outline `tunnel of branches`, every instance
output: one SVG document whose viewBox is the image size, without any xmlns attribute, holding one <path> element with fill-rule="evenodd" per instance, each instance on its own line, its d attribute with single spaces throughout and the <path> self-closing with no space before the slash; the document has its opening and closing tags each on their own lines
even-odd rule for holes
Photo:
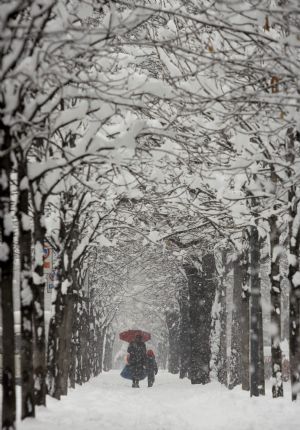
<svg viewBox="0 0 300 430">
<path fill-rule="evenodd" d="M 21 384 L 21 418 L 35 417 L 35 406 L 46 405 L 47 394 L 59 400 L 70 389 L 114 368 L 122 367 L 127 345 L 118 338 L 120 331 L 135 328 L 151 332 L 149 346 L 155 350 L 160 367 L 195 384 L 206 384 L 215 379 L 230 389 L 239 385 L 253 397 L 265 394 L 265 381 L 271 377 L 273 398 L 284 396 L 283 381 L 290 380 L 294 401 L 300 392 L 300 249 L 299 8 L 295 1 L 209 1 L 179 0 L 175 1 L 29 0 L 0 1 L 0 230 L 2 429 L 13 429 L 16 417 L 16 384 Z"/>
</svg>

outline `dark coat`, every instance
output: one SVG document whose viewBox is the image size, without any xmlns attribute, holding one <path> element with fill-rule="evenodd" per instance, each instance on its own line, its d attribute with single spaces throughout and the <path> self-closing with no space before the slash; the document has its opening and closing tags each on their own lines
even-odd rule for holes
<svg viewBox="0 0 300 430">
<path fill-rule="evenodd" d="M 146 365 L 148 377 L 149 377 L 154 380 L 154 374 L 155 376 L 158 372 L 158 368 L 157 363 L 154 356 L 147 356 Z"/>
<path fill-rule="evenodd" d="M 130 343 L 127 352 L 129 353 L 128 364 L 130 366 L 133 378 L 138 380 L 143 379 L 144 375 L 144 369 L 146 366 L 146 346 L 144 342 L 140 341 L 141 342 L 135 341 Z"/>
</svg>

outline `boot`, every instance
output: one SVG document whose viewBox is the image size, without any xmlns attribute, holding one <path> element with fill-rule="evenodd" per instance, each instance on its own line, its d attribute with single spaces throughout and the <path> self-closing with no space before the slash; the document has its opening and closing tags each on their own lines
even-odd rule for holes
<svg viewBox="0 0 300 430">
<path fill-rule="evenodd" d="M 132 388 L 140 388 L 139 385 L 139 380 L 135 379 L 133 379 Z"/>
</svg>

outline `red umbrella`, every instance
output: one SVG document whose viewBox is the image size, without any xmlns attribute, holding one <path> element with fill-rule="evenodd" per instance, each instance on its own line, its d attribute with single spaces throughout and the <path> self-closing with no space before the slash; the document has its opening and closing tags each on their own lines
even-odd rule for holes
<svg viewBox="0 0 300 430">
<path fill-rule="evenodd" d="M 146 342 L 151 339 L 151 334 L 147 332 L 139 330 L 128 330 L 119 334 L 119 338 L 124 341 L 129 342 L 129 343 L 135 340 L 136 336 L 138 335 L 142 336 L 142 341 L 145 342 Z"/>
</svg>

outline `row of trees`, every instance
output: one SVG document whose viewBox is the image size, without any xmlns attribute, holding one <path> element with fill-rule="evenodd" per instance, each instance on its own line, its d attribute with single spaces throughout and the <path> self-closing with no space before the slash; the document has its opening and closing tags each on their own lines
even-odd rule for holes
<svg viewBox="0 0 300 430">
<path fill-rule="evenodd" d="M 251 393 L 257 395 L 264 389 L 261 383 L 262 343 L 260 334 L 262 330 L 260 288 L 261 243 L 266 233 L 269 237 L 269 245 L 271 294 L 273 392 L 274 397 L 282 395 L 280 338 L 281 330 L 281 278 L 280 263 L 286 248 L 288 253 L 288 264 L 290 328 L 290 362 L 293 400 L 297 397 L 299 385 L 299 314 L 299 184 L 298 180 L 299 156 L 299 134 L 297 128 L 297 73 L 291 65 L 297 56 L 299 44 L 292 36 L 299 24 L 297 12 L 292 2 L 262 3 L 254 9 L 250 2 L 240 5 L 234 1 L 212 4 L 208 3 L 205 12 L 193 2 L 183 5 L 178 13 L 176 31 L 182 34 L 188 33 L 187 44 L 179 44 L 177 60 L 185 55 L 180 50 L 187 49 L 190 56 L 180 63 L 181 70 L 177 69 L 178 86 L 190 89 L 190 95 L 200 108 L 203 119 L 199 128 L 192 120 L 184 122 L 185 127 L 189 126 L 198 138 L 205 127 L 207 145 L 198 150 L 201 155 L 189 159 L 188 173 L 193 172 L 193 162 L 203 170 L 200 185 L 195 178 L 177 180 L 178 186 L 188 185 L 187 192 L 192 195 L 189 204 L 197 207 L 196 214 L 205 221 L 196 229 L 201 232 L 198 244 L 205 247 L 205 238 L 201 237 L 205 222 L 234 245 L 237 261 L 244 261 L 243 241 L 249 250 L 250 269 L 242 276 L 246 298 L 250 290 L 250 311 L 243 313 L 250 316 L 251 340 Z M 182 71 L 188 64 L 193 73 L 193 78 L 186 77 Z M 191 132 L 188 137 L 191 147 L 198 149 Z M 197 61 L 195 49 L 202 60 Z M 194 233 L 192 243 L 197 244 Z M 184 76 L 185 82 L 179 79 Z"/>
<path fill-rule="evenodd" d="M 16 274 L 16 257 L 20 255 L 22 418 L 35 415 L 35 405 L 46 404 L 46 391 L 57 398 L 66 393 L 69 367 L 71 359 L 70 349 L 87 342 L 85 326 L 76 319 L 90 310 L 81 300 L 83 281 L 86 275 L 90 253 L 106 239 L 101 233 L 103 222 L 118 206 L 118 189 L 110 186 L 112 180 L 128 162 L 138 134 L 146 134 L 149 124 L 129 114 L 145 107 L 145 96 L 148 101 L 157 96 L 160 82 L 154 79 L 145 79 L 138 68 L 127 69 L 127 64 L 135 62 L 126 54 L 122 60 L 120 41 L 116 41 L 120 33 L 124 38 L 150 15 L 133 11 L 132 15 L 112 10 L 98 2 L 39 1 L 35 0 L 12 2 L 3 1 L 1 5 L 1 208 L 1 289 L 3 344 L 3 400 L 2 427 L 6 429 L 15 427 L 15 392 L 13 278 Z M 44 311 L 44 289 L 43 246 L 47 239 L 57 255 L 53 301 L 54 312 L 50 322 L 47 345 Z M 76 364 L 72 363 L 73 372 L 90 372 L 79 357 Z M 103 330 L 110 325 L 101 316 L 101 335 L 95 334 L 96 344 L 103 343 Z M 91 368 L 101 368 L 99 344 L 94 353 L 96 362 Z M 14 234 L 14 222 L 18 222 L 18 233 Z M 99 305 L 94 312 L 102 312 Z M 161 98 L 167 97 L 167 88 Z M 87 375 L 76 378 L 87 379 Z"/>
<path fill-rule="evenodd" d="M 220 301 L 221 319 L 214 324 L 221 341 L 220 354 L 224 363 L 226 315 L 223 292 L 228 272 L 233 266 L 235 295 L 237 314 L 252 316 L 243 320 L 241 355 L 245 373 L 251 365 L 251 393 L 257 396 L 261 392 L 262 356 L 261 327 L 260 272 L 262 240 L 268 235 L 273 329 L 272 336 L 273 396 L 282 396 L 280 335 L 281 269 L 282 256 L 287 249 L 290 308 L 290 360 L 293 400 L 299 392 L 300 335 L 299 294 L 299 248 L 300 234 L 298 109 L 299 105 L 299 12 L 296 1 L 261 2 L 254 7 L 251 1 L 241 4 L 235 0 L 212 2 L 178 1 L 175 9 L 171 1 L 129 1 L 7 0 L 0 4 L 1 19 L 0 212 L 1 249 L 0 256 L 3 341 L 3 429 L 13 428 L 15 422 L 13 284 L 17 258 L 20 254 L 22 417 L 33 416 L 35 404 L 45 404 L 46 384 L 46 352 L 48 348 L 48 370 L 49 392 L 58 398 L 66 392 L 68 367 L 74 355 L 70 353 L 79 335 L 77 317 L 85 312 L 100 312 L 101 326 L 108 328 L 126 289 L 107 281 L 99 270 L 97 248 L 116 247 L 132 231 L 146 242 L 163 246 L 172 254 L 188 280 L 178 291 L 179 302 L 164 310 L 167 326 L 174 328 L 175 313 L 179 312 L 180 343 L 184 344 L 188 331 L 192 338 L 181 374 L 190 374 L 193 383 L 208 382 L 210 348 L 208 341 L 215 290 Z M 43 247 L 46 239 L 57 253 L 55 292 L 47 345 L 44 317 L 44 298 Z M 92 288 L 97 291 L 94 311 L 82 304 L 83 280 L 94 265 Z M 221 257 L 221 270 L 217 269 L 215 243 L 231 249 Z M 250 353 L 246 350 L 249 328 L 251 332 Z M 208 276 L 215 271 L 218 282 Z M 115 269 L 109 265 L 109 280 Z M 106 297 L 115 297 L 112 307 Z M 18 225 L 18 234 L 14 233 L 13 225 Z M 103 344 L 103 333 L 97 341 Z M 208 343 L 200 349 L 200 341 Z"/>
</svg>

